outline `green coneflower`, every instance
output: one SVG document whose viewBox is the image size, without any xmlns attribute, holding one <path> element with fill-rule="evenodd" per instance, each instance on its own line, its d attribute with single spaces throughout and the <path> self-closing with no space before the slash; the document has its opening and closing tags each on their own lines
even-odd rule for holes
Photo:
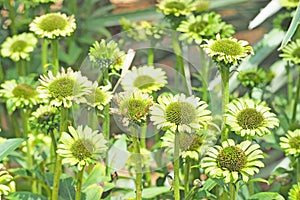
<svg viewBox="0 0 300 200">
<path fill-rule="evenodd" d="M 86 103 L 85 95 L 91 93 L 91 89 L 92 83 L 86 77 L 82 76 L 80 71 L 74 71 L 69 67 L 66 72 L 64 68 L 62 68 L 60 73 L 59 71 L 55 77 L 50 70 L 47 75 L 41 75 L 39 80 L 41 84 L 37 89 L 40 94 L 38 95 L 42 98 L 48 99 L 50 101 L 50 105 L 56 106 L 57 107 L 62 106 L 67 108 L 71 107 L 73 102 L 78 103 Z"/>
<path fill-rule="evenodd" d="M 64 164 L 68 164 L 72 166 L 78 165 L 77 166 L 80 171 L 84 166 L 88 166 L 89 164 L 93 164 L 97 162 L 104 157 L 107 147 L 107 142 L 104 138 L 103 134 L 98 132 L 98 130 L 92 130 L 89 126 L 82 127 L 84 126 L 78 126 L 77 129 L 71 126 L 68 127 L 69 132 L 63 132 L 60 139 L 60 143 L 58 144 L 58 148 L 57 152 L 59 156 L 63 157 L 62 162 Z"/>
<path fill-rule="evenodd" d="M 149 107 L 153 104 L 152 97 L 147 94 L 143 93 L 140 91 L 128 91 L 126 92 L 122 92 L 117 94 L 113 97 L 114 101 L 115 102 L 117 107 L 115 108 L 111 108 L 111 112 L 120 116 L 121 116 L 123 125 L 126 126 L 130 125 L 130 123 L 136 124 L 140 124 L 144 123 L 149 112 Z"/>
<path fill-rule="evenodd" d="M 33 52 L 38 40 L 37 39 L 32 33 L 22 33 L 22 34 L 11 36 L 13 37 L 7 37 L 1 46 L 1 55 L 4 57 L 8 57 L 12 59 L 12 60 L 16 62 L 23 59 L 24 60 L 30 60 L 30 53 Z"/>
<path fill-rule="evenodd" d="M 35 18 L 31 24 L 30 22 L 29 29 L 29 30 L 33 32 L 38 36 L 42 38 L 55 39 L 60 37 L 64 37 L 69 36 L 75 31 L 76 27 L 75 19 L 73 15 L 71 16 L 67 16 L 66 14 L 62 13 L 49 13 Z"/>
<path fill-rule="evenodd" d="M 288 132 L 285 136 L 281 137 L 280 138 L 280 146 L 284 151 L 286 155 L 291 155 L 295 157 L 298 157 L 300 154 L 300 129 L 297 129 L 293 131 L 288 131 Z"/>
<path fill-rule="evenodd" d="M 289 8 L 287 9 L 296 8 L 298 6 L 299 2 L 299 0 L 279 0 L 279 3 L 284 7 Z"/>
<path fill-rule="evenodd" d="M 265 85 L 270 83 L 272 80 L 274 76 L 275 75 L 271 72 L 260 68 L 259 69 L 255 68 L 256 69 L 251 69 L 240 71 L 237 78 L 238 78 L 238 81 L 241 82 L 242 85 L 246 87 L 257 87 Z"/>
<path fill-rule="evenodd" d="M 236 99 L 227 105 L 227 108 L 225 116 L 225 123 L 230 126 L 231 130 L 238 134 L 242 136 L 262 136 L 266 134 L 271 134 L 270 129 L 279 126 L 279 120 L 277 119 L 275 114 L 270 112 L 270 108 L 266 106 L 262 101 L 258 103 L 251 99 Z"/>
<path fill-rule="evenodd" d="M 224 183 L 234 183 L 241 179 L 246 183 L 252 175 L 259 172 L 259 168 L 264 167 L 264 165 L 261 159 L 264 158 L 263 153 L 260 149 L 260 146 L 257 144 L 253 144 L 249 141 L 244 141 L 239 144 L 235 144 L 235 142 L 231 139 L 227 139 L 229 140 L 223 141 L 221 146 L 217 145 L 210 148 L 206 154 L 206 157 L 202 159 L 201 167 L 205 169 L 205 173 L 214 178 L 224 178 Z"/>
<path fill-rule="evenodd" d="M 13 178 L 9 173 L 9 172 L 5 170 L 4 166 L 1 162 L 0 164 L 0 196 L 4 195 L 5 196 L 11 193 L 15 192 L 15 181 L 14 183 Z"/>
<path fill-rule="evenodd" d="M 180 133 L 185 131 L 191 133 L 192 129 L 197 130 L 203 129 L 210 123 L 211 119 L 211 112 L 207 109 L 208 105 L 204 101 L 200 101 L 198 97 L 193 96 L 187 97 L 183 94 L 176 94 L 175 96 L 171 94 L 161 95 L 158 98 L 158 103 L 153 105 L 150 109 L 151 118 L 150 118 L 153 123 L 158 128 L 164 128 L 169 129 L 174 132 L 178 130 Z"/>
<path fill-rule="evenodd" d="M 249 42 L 242 40 L 238 40 L 234 38 L 220 38 L 220 34 L 216 35 L 216 40 L 205 40 L 207 44 L 205 44 L 201 45 L 201 46 L 208 55 L 209 56 L 217 63 L 221 64 L 223 66 L 228 66 L 228 67 L 237 65 L 248 56 L 248 55 L 253 54 L 253 50 L 251 46 L 247 46 Z"/>
<path fill-rule="evenodd" d="M 293 185 L 291 189 L 289 190 L 288 195 L 288 200 L 299 200 L 300 198 L 300 184 L 298 181 L 298 183 Z"/>
<path fill-rule="evenodd" d="M 5 81 L 2 85 L 1 83 L 0 96 L 5 99 L 7 108 L 9 112 L 10 113 L 14 112 L 17 108 L 31 108 L 43 100 L 39 98 L 38 93 L 36 90 L 37 82 L 34 81 L 33 78 L 25 77 L 20 77 L 17 81 L 15 80 L 11 80 Z"/>
<path fill-rule="evenodd" d="M 96 108 L 100 110 L 103 110 L 104 106 L 108 104 L 111 101 L 112 97 L 112 93 L 108 90 L 112 89 L 110 85 L 104 86 L 98 86 L 98 82 L 96 81 L 95 81 L 92 86 L 91 89 L 91 93 L 85 95 L 85 97 L 87 105 L 93 108 Z"/>
<path fill-rule="evenodd" d="M 181 15 L 183 15 L 183 16 L 191 14 L 196 8 L 192 0 L 160 0 L 157 5 L 159 11 L 160 11 L 165 15 L 172 15 L 178 17 Z"/>
<path fill-rule="evenodd" d="M 200 15 L 196 16 L 192 15 L 186 20 L 181 21 L 180 25 L 177 29 L 177 31 L 182 32 L 180 36 L 179 35 L 179 39 L 186 42 L 190 44 L 194 43 L 199 44 L 197 45 L 202 44 L 204 38 L 205 39 L 214 39 L 216 38 L 216 34 L 219 33 L 222 38 L 226 38 L 230 36 L 234 33 L 234 27 L 222 21 L 221 17 L 222 16 L 213 12 L 209 12 L 211 13 L 207 13 Z"/>
<path fill-rule="evenodd" d="M 293 41 L 291 42 L 282 49 L 282 51 L 283 53 L 278 56 L 282 57 L 284 60 L 292 62 L 294 64 L 299 64 L 300 62 L 300 39 L 295 40 L 297 41 Z"/>
<path fill-rule="evenodd" d="M 153 91 L 157 91 L 161 88 L 165 86 L 167 84 L 166 75 L 165 71 L 159 68 L 155 68 L 152 66 L 144 66 L 140 67 L 137 67 L 139 68 L 134 67 L 129 71 L 127 73 L 124 77 L 121 83 L 122 87 L 125 91 L 132 90 L 139 90 L 146 93 L 152 93 Z"/>
</svg>

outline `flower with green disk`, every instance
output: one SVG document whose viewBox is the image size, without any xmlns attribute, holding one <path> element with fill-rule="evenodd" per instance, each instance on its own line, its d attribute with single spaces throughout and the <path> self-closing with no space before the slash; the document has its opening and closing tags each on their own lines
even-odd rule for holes
<svg viewBox="0 0 300 200">
<path fill-rule="evenodd" d="M 285 60 L 297 65 L 298 64 L 300 64 L 300 39 L 298 39 L 296 40 L 291 42 L 282 49 L 282 54 L 278 55 L 281 57 Z"/>
<path fill-rule="evenodd" d="M 281 149 L 283 149 L 286 155 L 291 155 L 296 158 L 300 155 L 300 129 L 297 129 L 293 131 L 288 131 L 288 132 L 285 136 L 281 137 L 280 138 L 280 145 Z"/>
<path fill-rule="evenodd" d="M 299 200 L 300 198 L 300 182 L 298 182 L 298 183 L 291 186 L 293 187 L 289 190 L 288 195 L 288 200 Z"/>
</svg>

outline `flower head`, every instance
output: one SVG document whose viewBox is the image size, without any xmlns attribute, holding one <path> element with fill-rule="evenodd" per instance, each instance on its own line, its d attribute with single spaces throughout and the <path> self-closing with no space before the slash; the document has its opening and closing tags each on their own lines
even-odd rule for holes
<svg viewBox="0 0 300 200">
<path fill-rule="evenodd" d="M 157 125 L 157 128 L 164 128 L 169 129 L 174 132 L 175 132 L 177 128 L 180 133 L 185 131 L 189 133 L 193 130 L 191 129 L 197 130 L 204 129 L 208 125 L 211 120 L 211 112 L 205 108 L 209 107 L 204 101 L 200 101 L 198 97 L 193 96 L 187 97 L 183 94 L 176 94 L 175 96 L 171 94 L 161 95 L 158 98 L 158 103 L 153 105 L 150 109 L 151 118 L 150 118 L 154 125 Z"/>
<path fill-rule="evenodd" d="M 125 91 L 130 90 L 139 90 L 146 93 L 152 93 L 153 91 L 157 91 L 161 88 L 167 84 L 166 75 L 166 74 L 163 70 L 159 68 L 155 68 L 152 66 L 143 66 L 138 68 L 134 67 L 129 71 L 127 73 L 124 77 L 121 83 L 122 86 Z"/>
<path fill-rule="evenodd" d="M 30 31 L 34 32 L 36 35 L 42 38 L 55 39 L 60 37 L 64 37 L 69 36 L 75 31 L 76 27 L 75 19 L 73 15 L 71 16 L 67 16 L 66 14 L 62 13 L 49 13 L 35 18 L 32 23 L 30 23 L 29 27 Z"/>
<path fill-rule="evenodd" d="M 278 56 L 282 57 L 284 60 L 292 62 L 294 64 L 299 64 L 300 62 L 300 39 L 295 40 L 297 41 L 293 41 L 291 42 L 282 49 L 282 51 L 283 53 Z"/>
<path fill-rule="evenodd" d="M 14 183 L 13 178 L 9 173 L 9 172 L 5 170 L 4 165 L 0 163 L 0 196 L 4 195 L 8 195 L 9 193 L 13 193 L 15 190 L 15 181 Z"/>
<path fill-rule="evenodd" d="M 17 81 L 15 80 L 9 80 L 4 82 L 1 86 L 0 92 L 0 96 L 5 99 L 7 108 L 9 112 L 10 113 L 14 112 L 17 108 L 31 108 L 35 105 L 42 101 L 41 98 L 38 97 L 38 93 L 36 91 L 37 82 L 34 81 L 33 78 L 27 77 L 20 77 Z"/>
<path fill-rule="evenodd" d="M 2 43 L 1 48 L 1 55 L 4 57 L 9 57 L 14 61 L 16 62 L 23 59 L 26 60 L 30 60 L 30 54 L 34 49 L 37 43 L 37 38 L 31 33 L 22 33 L 22 34 L 11 36 L 13 37 L 7 37 L 5 41 Z"/>
<path fill-rule="evenodd" d="M 269 129 L 273 128 L 279 125 L 279 120 L 277 119 L 275 114 L 270 112 L 270 107 L 265 106 L 263 102 L 258 103 L 251 99 L 238 99 L 233 101 L 227 105 L 227 110 L 225 116 L 226 117 L 225 122 L 235 133 L 240 135 L 244 137 L 245 136 L 262 136 L 266 134 L 270 134 L 271 133 Z"/>
<path fill-rule="evenodd" d="M 112 40 L 107 43 L 103 38 L 100 42 L 96 41 L 93 44 L 91 48 L 90 46 L 89 52 L 89 56 L 90 60 L 98 65 L 102 69 L 110 68 L 111 69 L 117 71 L 119 71 L 122 67 L 124 60 L 123 55 L 125 55 L 125 53 L 119 49 L 118 44 L 114 41 Z"/>
<path fill-rule="evenodd" d="M 104 107 L 106 105 L 111 101 L 112 97 L 112 95 L 110 91 L 109 91 L 111 87 L 110 85 L 104 86 L 98 86 L 98 82 L 96 81 L 95 81 L 92 86 L 91 89 L 91 93 L 85 95 L 86 103 L 91 107 L 96 108 L 100 110 L 102 110 Z"/>
<path fill-rule="evenodd" d="M 188 157 L 194 160 L 199 160 L 200 157 L 203 156 L 208 147 L 212 146 L 216 140 L 215 134 L 211 134 L 213 133 L 208 130 L 204 130 L 206 131 L 201 131 L 189 133 L 183 132 L 179 133 L 180 135 L 179 145 L 180 147 L 180 154 L 184 159 Z M 174 152 L 174 145 L 175 135 L 174 133 L 170 131 L 166 131 L 166 132 L 162 138 L 161 147 L 164 148 L 167 153 L 173 154 Z"/>
<path fill-rule="evenodd" d="M 52 106 L 46 105 L 41 105 L 33 112 L 32 113 L 30 119 L 29 117 L 30 126 L 38 131 L 40 131 L 44 133 L 49 133 L 49 131 L 53 131 L 55 129 L 59 126 L 59 113 L 57 108 Z"/>
<path fill-rule="evenodd" d="M 291 155 L 295 157 L 298 157 L 300 154 L 300 129 L 297 129 L 293 131 L 288 131 L 288 132 L 285 136 L 281 137 L 280 138 L 280 146 L 284 151 L 286 154 L 287 155 Z"/>
<path fill-rule="evenodd" d="M 50 70 L 47 75 L 41 75 L 40 79 L 41 85 L 37 89 L 40 93 L 40 98 L 45 98 L 49 100 L 51 105 L 59 107 L 59 106 L 63 106 L 68 108 L 72 106 L 72 102 L 81 103 L 86 103 L 86 99 L 83 97 L 91 92 L 92 83 L 78 71 L 74 71 L 69 67 L 66 72 L 63 67 L 60 72 L 54 77 L 53 74 Z"/>
<path fill-rule="evenodd" d="M 145 122 L 147 115 L 148 115 L 150 106 L 153 104 L 152 99 L 152 97 L 147 94 L 143 93 L 140 91 L 128 91 L 126 92 L 122 92 L 117 94 L 113 97 L 116 104 L 117 104 L 117 108 L 111 108 L 111 112 L 114 114 L 117 114 L 121 116 L 123 125 L 127 126 L 131 124 L 140 124 L 144 122 Z"/>
<path fill-rule="evenodd" d="M 265 70 L 261 68 L 257 69 L 250 69 L 242 71 L 240 71 L 237 78 L 241 82 L 243 86 L 248 87 L 258 87 L 263 86 L 269 84 L 272 80 L 274 76 L 274 75 L 272 72 Z"/>
<path fill-rule="evenodd" d="M 279 3 L 284 7 L 288 8 L 288 9 L 297 7 L 299 2 L 299 0 L 279 0 Z"/>
<path fill-rule="evenodd" d="M 178 17 L 182 15 L 185 16 L 190 14 L 196 9 L 195 5 L 192 0 L 160 0 L 157 5 L 159 11 L 160 11 L 165 15 L 172 15 Z"/>
<path fill-rule="evenodd" d="M 219 33 L 216 37 L 216 40 L 210 39 L 212 40 L 206 40 L 207 44 L 205 44 L 201 45 L 206 53 L 216 62 L 222 65 L 228 66 L 237 65 L 248 56 L 248 55 L 253 54 L 253 50 L 251 46 L 247 46 L 249 42 L 242 40 L 238 40 L 234 38 L 225 38 L 221 39 Z"/>
<path fill-rule="evenodd" d="M 78 126 L 77 129 L 71 126 L 68 127 L 69 132 L 63 132 L 60 139 L 60 143 L 58 144 L 58 148 L 57 152 L 59 156 L 63 157 L 62 163 L 71 165 L 72 166 L 76 165 L 80 171 L 84 166 L 95 163 L 100 160 L 107 149 L 107 142 L 104 138 L 103 134 L 98 132 L 98 130 L 93 131 L 90 127 L 86 126 Z"/>
<path fill-rule="evenodd" d="M 288 200 L 299 200 L 300 198 L 300 184 L 298 181 L 298 183 L 293 185 L 291 189 L 289 190 L 288 195 Z"/>
<path fill-rule="evenodd" d="M 293 13 L 289 12 L 285 12 L 287 13 L 278 14 L 273 21 L 273 25 L 275 29 L 276 28 L 280 30 L 287 31 L 291 22 L 293 17 Z"/>
<path fill-rule="evenodd" d="M 209 175 L 214 178 L 224 178 L 225 183 L 233 182 L 233 183 L 239 180 L 241 175 L 242 180 L 246 183 L 249 179 L 249 177 L 259 172 L 259 168 L 264 167 L 264 165 L 261 159 L 264 158 L 263 153 L 259 148 L 261 147 L 257 144 L 253 144 L 249 141 L 244 141 L 239 144 L 235 144 L 235 142 L 231 139 L 227 139 L 229 140 L 223 141 L 221 146 L 217 145 L 210 148 L 207 152 L 206 157 L 202 159 L 201 167 L 205 169 L 205 173 Z"/>
<path fill-rule="evenodd" d="M 214 39 L 216 38 L 216 34 L 219 33 L 220 34 L 222 38 L 232 36 L 233 32 L 234 34 L 234 29 L 232 25 L 227 24 L 221 20 L 221 15 L 217 14 L 214 12 L 209 12 L 211 13 L 206 13 L 201 15 L 197 15 L 197 16 L 192 15 L 186 20 L 181 21 L 181 22 L 177 30 L 178 31 L 182 32 L 182 33 L 179 37 L 180 40 L 185 41 L 190 44 L 194 42 L 194 43 L 198 44 L 202 44 L 204 38 L 205 39 Z"/>
</svg>

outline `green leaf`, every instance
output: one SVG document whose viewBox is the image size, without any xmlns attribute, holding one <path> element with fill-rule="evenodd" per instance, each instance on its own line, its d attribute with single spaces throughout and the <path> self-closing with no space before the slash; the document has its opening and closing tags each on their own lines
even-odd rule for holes
<svg viewBox="0 0 300 200">
<path fill-rule="evenodd" d="M 155 198 L 155 197 L 164 193 L 170 192 L 170 187 L 162 186 L 160 187 L 155 187 L 147 188 L 143 189 L 142 196 L 142 197 L 147 199 L 148 198 Z M 134 198 L 135 197 L 135 193 L 133 192 L 129 192 L 131 193 L 127 193 L 124 197 L 124 199 L 130 198 Z"/>
<path fill-rule="evenodd" d="M 125 165 L 130 153 L 127 150 L 126 136 L 124 133 L 112 146 L 109 150 L 108 153 L 108 166 L 116 171 L 119 169 L 122 169 Z"/>
<path fill-rule="evenodd" d="M 103 188 L 102 187 L 95 184 L 93 185 L 91 185 L 84 190 L 83 192 L 85 195 L 85 199 L 88 200 L 96 199 L 100 199 L 103 192 Z"/>
<path fill-rule="evenodd" d="M 1 152 L 0 153 L 0 161 L 5 157 L 8 155 L 18 147 L 22 144 L 21 143 L 25 141 L 27 139 L 23 138 L 12 138 L 14 139 L 9 139 L 5 141 L 1 144 L 0 145 Z"/>
<path fill-rule="evenodd" d="M 286 33 L 279 49 L 279 50 L 283 48 L 290 40 L 293 36 L 296 31 L 299 24 L 300 18 L 300 0 L 294 16 L 288 29 L 287 33 Z"/>
<path fill-rule="evenodd" d="M 285 200 L 283 196 L 282 197 L 279 193 L 273 192 L 259 192 L 261 193 L 257 193 L 249 197 L 248 200 L 267 200 L 265 199 L 272 200 Z"/>
<path fill-rule="evenodd" d="M 248 181 L 249 182 L 258 182 L 265 183 L 269 185 L 269 182 L 266 180 L 262 178 L 254 178 Z"/>
<path fill-rule="evenodd" d="M 84 188 L 82 189 L 84 189 L 94 184 L 96 184 L 100 182 L 109 181 L 107 177 L 105 177 L 105 167 L 99 163 L 99 164 L 96 165 L 91 172 L 85 181 L 82 187 Z"/>
<path fill-rule="evenodd" d="M 64 175 L 62 175 L 61 179 L 60 177 L 59 194 L 59 199 L 62 200 L 66 200 L 75 199 L 75 188 L 73 183 L 74 179 L 71 177 Z"/>
<path fill-rule="evenodd" d="M 6 195 L 6 199 L 13 200 L 26 200 L 24 199 L 29 200 L 49 200 L 46 197 L 38 194 L 36 194 L 29 192 L 16 192 L 12 193 L 7 196 Z"/>
</svg>

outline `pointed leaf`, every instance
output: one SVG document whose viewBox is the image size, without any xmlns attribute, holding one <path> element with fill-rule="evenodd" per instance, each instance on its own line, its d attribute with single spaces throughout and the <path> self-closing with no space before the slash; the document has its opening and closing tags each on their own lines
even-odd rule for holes
<svg viewBox="0 0 300 200">
<path fill-rule="evenodd" d="M 22 142 L 26 140 L 25 138 L 12 138 L 14 139 L 9 139 L 5 141 L 1 144 L 0 145 L 0 151 L 1 149 L 0 156 L 0 161 L 5 157 L 8 155 L 18 147 L 20 146 Z"/>
</svg>

